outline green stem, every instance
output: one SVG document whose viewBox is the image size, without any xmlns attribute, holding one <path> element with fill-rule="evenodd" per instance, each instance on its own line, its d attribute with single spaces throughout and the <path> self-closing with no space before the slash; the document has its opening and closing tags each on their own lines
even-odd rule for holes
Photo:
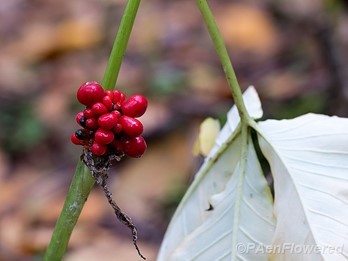
<svg viewBox="0 0 348 261">
<path fill-rule="evenodd" d="M 122 62 L 126 49 L 130 35 L 135 19 L 141 0 L 129 0 L 125 9 L 116 38 L 115 39 L 113 47 L 110 56 L 102 83 L 103 88 L 107 90 L 113 90 L 117 81 L 118 76 Z"/>
<path fill-rule="evenodd" d="M 227 51 L 216 23 L 213 15 L 206 0 L 195 0 L 199 8 L 207 27 L 222 65 L 224 71 L 229 85 L 231 89 L 232 95 L 239 113 L 242 122 L 248 123 L 248 122 L 252 121 L 246 109 L 243 99 L 240 87 L 238 82 L 231 62 Z"/>
<path fill-rule="evenodd" d="M 76 168 L 73 179 L 68 192 L 67 197 L 60 215 L 58 219 L 52 235 L 51 240 L 44 257 L 44 261 L 58 261 L 62 259 L 67 247 L 70 237 L 84 205 L 95 182 L 89 170 L 82 161 L 79 161 Z M 103 80 L 102 85 L 105 89 L 113 89 L 116 83 L 123 57 L 125 53 L 129 38 L 134 22 L 139 5 L 141 0 L 129 0 L 126 6 L 114 44 L 112 50 Z"/>
<path fill-rule="evenodd" d="M 90 173 L 90 172 L 83 162 L 79 161 L 77 165 L 76 169 L 68 194 L 64 205 L 58 220 L 49 245 L 44 258 L 45 261 L 57 261 L 61 260 L 65 252 L 72 232 L 80 214 L 90 192 L 94 184 L 94 179 Z"/>
</svg>

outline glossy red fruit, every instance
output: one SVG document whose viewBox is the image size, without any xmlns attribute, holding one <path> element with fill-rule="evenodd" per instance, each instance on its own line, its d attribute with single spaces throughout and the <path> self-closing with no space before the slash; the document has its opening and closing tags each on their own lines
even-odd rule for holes
<svg viewBox="0 0 348 261">
<path fill-rule="evenodd" d="M 92 106 L 92 110 L 96 115 L 100 115 L 105 114 L 109 112 L 107 108 L 103 103 L 99 102 L 97 103 L 96 103 Z"/>
<path fill-rule="evenodd" d="M 131 137 L 135 137 L 140 135 L 143 131 L 143 127 L 142 123 L 138 120 L 128 116 L 127 116 L 124 115 L 119 118 L 119 122 L 122 126 L 122 131 L 126 134 Z"/>
<path fill-rule="evenodd" d="M 145 152 L 147 148 L 146 142 L 142 136 L 136 136 L 138 137 L 127 138 L 122 141 L 122 147 L 125 154 L 131 157 L 133 157 L 137 158 L 142 156 Z"/>
<path fill-rule="evenodd" d="M 114 110 L 110 112 L 114 114 L 115 114 L 117 118 L 120 118 L 121 114 L 118 110 Z"/>
<path fill-rule="evenodd" d="M 116 127 L 115 127 L 111 130 L 115 133 L 114 134 L 122 133 L 121 132 L 123 129 L 121 124 L 119 123 L 117 123 Z"/>
<path fill-rule="evenodd" d="M 85 122 L 86 118 L 85 120 L 84 114 L 83 112 L 79 112 L 79 114 L 78 112 L 75 118 L 77 123 L 78 124 L 83 127 L 85 126 Z"/>
<path fill-rule="evenodd" d="M 105 94 L 111 98 L 112 101 L 114 96 L 113 91 L 109 90 L 108 90 L 104 92 L 106 93 Z"/>
<path fill-rule="evenodd" d="M 87 106 L 92 106 L 94 103 L 102 101 L 102 97 L 103 98 L 105 94 L 103 89 L 101 85 L 96 82 L 92 81 L 94 82 L 87 82 L 81 85 L 78 90 L 77 93 L 77 98 L 79 102 Z"/>
<path fill-rule="evenodd" d="M 118 90 L 114 90 L 113 93 L 113 103 L 115 103 L 115 104 L 119 102 L 121 94 L 122 93 Z"/>
<path fill-rule="evenodd" d="M 121 104 L 125 101 L 126 97 L 126 95 L 122 92 L 120 92 L 119 104 L 120 103 Z"/>
<path fill-rule="evenodd" d="M 101 115 L 98 119 L 98 123 L 100 127 L 106 130 L 109 130 L 115 127 L 116 127 L 118 120 L 117 116 L 113 113 L 108 113 Z"/>
<path fill-rule="evenodd" d="M 100 144 L 108 144 L 112 142 L 114 138 L 114 135 L 112 131 L 101 129 L 103 128 L 99 128 L 95 133 L 94 138 L 95 136 L 95 141 Z"/>
<path fill-rule="evenodd" d="M 148 103 L 145 97 L 137 94 L 132 96 L 122 103 L 121 107 L 122 111 L 123 114 L 132 117 L 138 117 L 142 116 L 145 112 L 147 108 Z"/>
<path fill-rule="evenodd" d="M 104 96 L 102 102 L 108 110 L 109 111 L 111 111 L 113 108 L 113 103 L 112 99 L 108 96 Z"/>
<path fill-rule="evenodd" d="M 95 118 L 89 118 L 91 119 L 87 119 L 85 123 L 85 127 L 92 130 L 95 129 L 97 129 L 99 127 L 98 120 Z"/>
<path fill-rule="evenodd" d="M 75 133 L 74 132 L 71 136 L 71 142 L 74 144 L 79 145 L 83 145 L 84 144 L 83 140 L 81 140 L 76 137 Z"/>
<path fill-rule="evenodd" d="M 122 104 L 126 98 L 126 95 L 122 92 L 118 90 L 115 90 L 114 92 L 114 96 L 113 100 L 114 106 L 113 104 L 114 109 L 120 109 Z"/>
<path fill-rule="evenodd" d="M 95 112 L 90 108 L 86 108 L 83 112 L 84 117 L 87 119 L 92 118 L 96 116 Z"/>
<path fill-rule="evenodd" d="M 90 149 L 92 153 L 96 156 L 100 156 L 104 155 L 107 149 L 107 146 L 103 144 L 97 143 L 99 142 L 94 141 Z"/>
</svg>

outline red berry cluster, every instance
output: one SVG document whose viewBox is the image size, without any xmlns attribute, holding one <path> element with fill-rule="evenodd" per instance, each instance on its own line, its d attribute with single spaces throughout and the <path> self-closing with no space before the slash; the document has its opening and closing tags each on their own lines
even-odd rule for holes
<svg viewBox="0 0 348 261">
<path fill-rule="evenodd" d="M 143 131 L 143 124 L 136 118 L 141 116 L 145 113 L 147 106 L 147 102 L 146 98 L 140 95 L 133 95 L 126 100 L 126 95 L 118 90 L 110 91 L 104 91 L 101 85 L 96 82 L 86 82 L 77 90 L 77 98 L 80 103 L 86 106 L 85 110 L 76 114 L 76 121 L 82 128 L 76 131 L 71 137 L 72 143 L 83 146 L 92 152 L 93 156 L 115 155 L 119 156 L 125 154 L 131 157 L 139 157 L 143 155 L 147 147 L 145 140 L 141 135 Z"/>
</svg>

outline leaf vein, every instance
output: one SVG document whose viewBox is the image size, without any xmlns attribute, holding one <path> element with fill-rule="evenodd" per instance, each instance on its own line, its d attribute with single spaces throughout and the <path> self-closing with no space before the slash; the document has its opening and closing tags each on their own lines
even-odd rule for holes
<svg viewBox="0 0 348 261">
<path fill-rule="evenodd" d="M 262 242 L 256 239 L 251 235 L 242 227 L 240 227 L 240 229 L 244 235 L 254 242 L 258 244 L 259 245 L 264 245 Z"/>
<path fill-rule="evenodd" d="M 283 151 L 303 151 L 317 153 L 328 154 L 333 155 L 331 154 L 344 155 L 348 155 L 348 152 L 346 151 L 342 151 L 328 150 L 324 150 L 309 148 L 297 148 L 299 147 L 290 148 L 287 146 L 278 146 L 279 149 Z"/>
<path fill-rule="evenodd" d="M 321 190 L 321 189 L 317 187 L 313 187 L 311 186 L 300 182 L 299 184 L 303 187 L 304 187 L 311 190 L 320 192 L 321 193 L 325 194 L 334 198 L 344 203 L 344 204 L 348 204 L 348 201 L 346 201 L 343 199 L 333 194 L 328 192 L 329 191 Z"/>
<path fill-rule="evenodd" d="M 326 217 L 343 225 L 347 227 L 348 227 L 348 224 L 345 223 L 338 219 L 334 218 L 334 217 L 320 211 L 314 210 L 316 209 L 308 208 L 308 210 L 314 214 L 320 215 L 321 216 Z"/>
<path fill-rule="evenodd" d="M 314 135 L 297 136 L 297 137 L 292 135 L 292 137 L 291 138 L 287 137 L 283 139 L 273 138 L 272 140 L 276 142 L 290 141 L 294 141 L 306 139 L 308 140 L 311 138 L 321 138 L 321 140 L 324 136 L 326 137 L 335 136 L 335 137 L 338 141 L 339 138 L 337 136 L 339 135 L 343 135 L 341 136 L 347 137 L 348 136 L 348 132 L 339 132 L 335 133 L 331 132 L 329 133 L 322 133 Z"/>
<path fill-rule="evenodd" d="M 347 237 L 344 235 L 337 233 L 340 232 L 340 231 L 330 229 L 330 228 L 317 225 L 316 226 L 317 228 L 328 232 L 333 234 L 340 238 L 345 238 L 343 239 L 348 240 L 348 237 Z"/>
<path fill-rule="evenodd" d="M 249 209 L 251 209 L 254 213 L 255 214 L 260 218 L 269 224 L 273 227 L 274 227 L 274 224 L 264 216 L 261 214 L 243 197 L 242 201 L 243 199 L 243 201 Z"/>
<path fill-rule="evenodd" d="M 291 160 L 303 163 L 310 164 L 323 167 L 337 168 L 348 169 L 348 166 L 337 166 L 337 164 L 333 165 L 328 164 L 324 163 L 316 162 L 305 160 L 301 158 L 286 156 L 285 157 L 285 158 Z"/>
<path fill-rule="evenodd" d="M 348 182 L 348 178 L 336 176 L 326 174 L 317 172 L 311 171 L 307 169 L 297 168 L 292 166 L 292 169 L 299 171 L 303 171 L 302 172 L 310 175 L 314 175 L 323 176 L 329 178 L 343 180 Z"/>
</svg>

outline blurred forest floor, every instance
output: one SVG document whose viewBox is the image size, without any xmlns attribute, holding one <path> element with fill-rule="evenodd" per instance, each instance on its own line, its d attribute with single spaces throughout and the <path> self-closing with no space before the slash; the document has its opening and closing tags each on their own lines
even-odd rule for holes
<svg viewBox="0 0 348 261">
<path fill-rule="evenodd" d="M 66 195 L 81 148 L 70 144 L 70 136 L 77 127 L 74 115 L 82 108 L 75 99 L 76 90 L 84 81 L 101 80 L 126 0 L 76 0 L 72 1 L 34 0 L 0 0 L 0 260 L 40 260 L 49 240 Z M 128 159 L 112 167 L 109 181 L 113 197 L 123 210 L 132 217 L 139 230 L 139 244 L 148 260 L 154 260 L 170 217 L 203 159 L 192 156 L 192 147 L 201 121 L 208 116 L 225 119 L 224 115 L 233 103 L 221 66 L 194 0 L 152 0 L 141 3 L 117 85 L 128 95 L 139 93 L 146 95 L 150 100 L 148 112 L 142 117 L 148 142 L 147 154 L 139 159 Z M 309 112 L 323 113 L 348 117 L 348 19 L 346 2 L 338 0 L 291 0 L 283 1 L 261 0 L 234 1 L 213 0 L 209 1 L 229 50 L 242 89 L 253 84 L 259 92 L 267 118 L 291 118 Z M 90 260 L 139 260 L 132 244 L 130 232 L 117 221 L 101 190 L 96 187 L 89 198 L 74 231 L 65 260 L 69 261 Z"/>
</svg>

